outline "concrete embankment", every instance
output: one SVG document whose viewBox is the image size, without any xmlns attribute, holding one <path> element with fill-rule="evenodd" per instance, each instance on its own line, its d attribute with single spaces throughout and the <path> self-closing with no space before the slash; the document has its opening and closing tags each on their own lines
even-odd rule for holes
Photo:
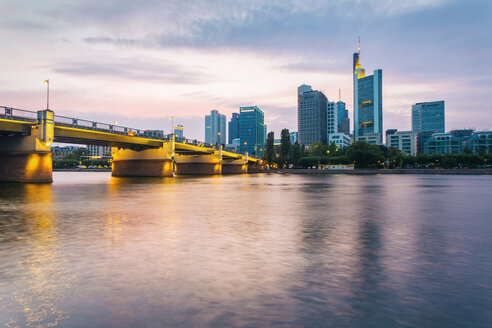
<svg viewBox="0 0 492 328">
<path fill-rule="evenodd" d="M 373 169 L 335 170 L 328 170 L 306 169 L 287 169 L 283 172 L 293 174 L 349 174 L 364 175 L 387 174 L 423 174 L 446 175 L 492 175 L 492 169 Z"/>
</svg>

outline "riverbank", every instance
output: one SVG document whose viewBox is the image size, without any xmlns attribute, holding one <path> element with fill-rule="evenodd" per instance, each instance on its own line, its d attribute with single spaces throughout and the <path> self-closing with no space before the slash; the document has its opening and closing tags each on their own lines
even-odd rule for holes
<svg viewBox="0 0 492 328">
<path fill-rule="evenodd" d="M 343 170 L 328 170 L 306 169 L 287 169 L 283 172 L 293 174 L 349 174 L 364 175 L 387 174 L 428 174 L 451 175 L 492 175 L 492 169 L 365 169 Z"/>
</svg>

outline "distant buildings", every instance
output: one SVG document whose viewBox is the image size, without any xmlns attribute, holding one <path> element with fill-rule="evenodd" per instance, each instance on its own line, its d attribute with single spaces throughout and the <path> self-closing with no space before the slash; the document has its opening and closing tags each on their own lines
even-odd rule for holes
<svg viewBox="0 0 492 328">
<path fill-rule="evenodd" d="M 61 160 L 65 158 L 67 156 L 71 154 L 78 149 L 82 147 L 68 146 L 61 147 L 57 146 L 54 146 L 50 148 L 53 155 L 53 160 Z"/>
<path fill-rule="evenodd" d="M 298 87 L 298 128 L 299 144 L 312 145 L 313 143 L 320 142 L 327 143 L 327 97 L 321 92 L 316 90 L 312 90 L 311 86 L 304 84 Z"/>
<path fill-rule="evenodd" d="M 239 120 L 240 114 L 238 113 L 232 113 L 232 117 L 230 122 L 228 124 L 228 144 L 233 144 L 233 140 L 237 138 L 239 138 Z"/>
<path fill-rule="evenodd" d="M 378 144 L 382 144 L 382 138 L 383 134 L 382 125 L 382 69 L 375 70 L 373 75 L 366 76 L 365 71 L 360 64 L 360 47 L 358 52 L 353 54 L 354 87 L 354 137 L 355 141 L 364 140 L 371 140 Z"/>
<path fill-rule="evenodd" d="M 96 157 L 111 156 L 111 147 L 109 146 L 88 145 L 87 145 L 87 149 L 88 153 L 89 156 Z"/>
<path fill-rule="evenodd" d="M 226 144 L 226 116 L 221 114 L 216 110 L 212 110 L 210 115 L 205 115 L 205 142 L 211 144 L 215 145 Z"/>
<path fill-rule="evenodd" d="M 412 131 L 414 134 L 422 132 L 432 132 L 445 133 L 445 110 L 444 101 L 435 101 L 433 102 L 426 102 L 418 103 L 412 106 Z"/>
<path fill-rule="evenodd" d="M 183 125 L 178 125 L 174 127 L 174 133 L 176 137 L 176 138 L 180 138 L 180 139 L 184 138 L 184 136 L 183 129 L 184 129 Z"/>
<path fill-rule="evenodd" d="M 412 131 L 398 131 L 395 129 L 391 129 L 386 131 L 386 146 L 389 148 L 394 148 L 406 153 L 409 155 L 414 155 L 414 139 Z"/>
<path fill-rule="evenodd" d="M 492 153 L 492 131 L 479 131 L 481 132 L 476 132 L 467 140 L 466 147 L 471 150 L 471 152 L 480 154 L 487 153 Z"/>
<path fill-rule="evenodd" d="M 291 144 L 293 144 L 297 142 L 298 142 L 298 132 L 290 132 L 290 140 Z"/>
<path fill-rule="evenodd" d="M 260 157 L 264 155 L 265 136 L 264 113 L 256 106 L 250 106 L 246 107 L 240 107 L 239 122 L 239 128 L 240 150 L 241 153 L 247 153 L 252 156 L 256 157 Z"/>
</svg>

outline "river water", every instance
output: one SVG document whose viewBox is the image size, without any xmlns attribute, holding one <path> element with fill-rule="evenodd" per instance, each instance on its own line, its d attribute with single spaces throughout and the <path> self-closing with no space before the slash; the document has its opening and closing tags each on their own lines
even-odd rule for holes
<svg viewBox="0 0 492 328">
<path fill-rule="evenodd" d="M 316 176 L 263 174 L 232 176 L 137 179 L 110 178 L 110 173 L 55 172 L 53 185 L 17 184 L 0 184 L 0 326 L 15 327 L 393 327 L 492 327 L 492 176 L 386 175 L 363 176 L 347 175 Z"/>
</svg>

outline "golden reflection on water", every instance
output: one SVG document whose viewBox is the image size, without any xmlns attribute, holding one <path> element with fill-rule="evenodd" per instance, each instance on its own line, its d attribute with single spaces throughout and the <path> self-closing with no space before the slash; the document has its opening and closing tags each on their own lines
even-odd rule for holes
<svg viewBox="0 0 492 328">
<path fill-rule="evenodd" d="M 18 285 L 12 296 L 12 301 L 21 308 L 25 318 L 12 318 L 6 322 L 6 327 L 54 327 L 67 315 L 56 307 L 61 304 L 64 292 L 68 285 L 60 282 L 65 274 L 58 251 L 58 244 L 56 231 L 57 227 L 57 221 L 52 208 L 52 194 L 51 185 L 25 184 L 22 202 L 28 204 L 23 218 L 29 231 L 28 236 L 24 238 L 26 245 L 26 254 L 20 257 L 18 265 L 22 273 Z"/>
</svg>

